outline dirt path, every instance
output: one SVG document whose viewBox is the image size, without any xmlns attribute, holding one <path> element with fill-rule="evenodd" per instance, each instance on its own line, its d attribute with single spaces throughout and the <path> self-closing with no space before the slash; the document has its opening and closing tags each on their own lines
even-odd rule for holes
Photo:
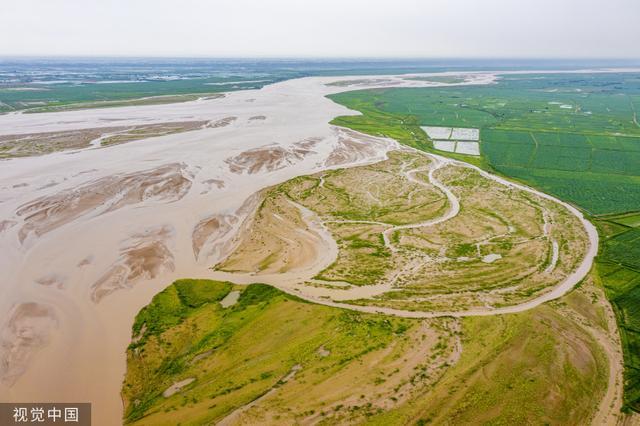
<svg viewBox="0 0 640 426">
<path fill-rule="evenodd" d="M 640 123 L 638 122 L 638 118 L 637 111 L 634 104 L 632 99 L 628 96 L 627 97 L 629 101 L 633 116 L 633 122 L 634 122 L 636 126 L 640 127 Z"/>
<path fill-rule="evenodd" d="M 290 381 L 294 379 L 297 372 L 301 370 L 302 366 L 296 363 L 288 373 L 284 376 L 273 386 L 257 398 L 250 402 L 234 410 L 220 421 L 215 424 L 218 426 L 229 426 L 235 424 L 241 415 L 265 399 L 277 392 L 278 388 Z"/>
<path fill-rule="evenodd" d="M 378 225 L 388 227 L 382 234 L 385 246 L 392 251 L 397 251 L 390 237 L 397 230 L 421 228 L 435 225 L 446 221 L 456 216 L 460 210 L 460 204 L 458 198 L 444 185 L 434 177 L 434 172 L 446 165 L 442 162 L 436 159 L 433 166 L 412 169 L 407 171 L 402 172 L 409 181 L 422 186 L 429 187 L 429 185 L 413 176 L 417 172 L 428 171 L 429 184 L 433 185 L 442 191 L 446 196 L 450 206 L 447 212 L 439 217 L 412 224 L 396 225 L 378 221 L 358 220 L 348 220 L 344 219 L 324 221 L 324 223 L 365 224 Z M 320 185 L 322 187 L 324 182 L 322 179 Z M 302 206 L 297 207 L 302 208 Z"/>
<path fill-rule="evenodd" d="M 606 331 L 602 326 L 595 323 L 576 310 L 570 308 L 566 305 L 555 305 L 557 309 L 565 316 L 581 326 L 587 333 L 591 335 L 604 352 L 608 361 L 608 374 L 606 391 L 593 415 L 591 424 L 595 426 L 622 424 L 625 416 L 622 412 L 624 383 L 623 374 L 624 365 L 619 333 L 614 312 L 603 291 L 598 291 L 599 293 L 594 304 L 601 307 L 604 311 L 604 319 L 606 323 Z"/>
<path fill-rule="evenodd" d="M 390 237 L 392 233 L 398 230 L 419 228 L 431 226 L 444 222 L 458 215 L 460 208 L 460 204 L 458 198 L 444 185 L 435 178 L 434 173 L 447 164 L 434 157 L 434 165 L 427 168 L 416 168 L 404 172 L 405 177 L 410 181 L 419 185 L 429 187 L 425 182 L 415 178 L 413 174 L 423 171 L 428 171 L 429 184 L 434 186 L 441 190 L 446 195 L 450 207 L 446 213 L 439 217 L 418 223 L 393 226 L 383 232 L 384 245 L 393 251 L 397 250 L 393 245 Z"/>
<path fill-rule="evenodd" d="M 607 390 L 598 407 L 598 410 L 592 422 L 593 425 L 614 425 L 618 424 L 623 400 L 623 359 L 620 347 L 620 343 L 618 339 L 613 337 L 618 335 L 617 330 L 617 326 L 614 321 L 613 328 L 609 326 L 608 335 L 599 330 L 592 328 L 588 328 L 592 335 L 606 353 L 609 364 L 609 375 L 608 379 Z"/>
<path fill-rule="evenodd" d="M 615 315 L 611 306 L 604 298 L 602 304 L 605 311 L 607 325 L 607 329 L 606 333 L 599 329 L 592 327 L 586 327 L 605 352 L 609 362 L 609 373 L 607 389 L 604 397 L 602 398 L 592 422 L 593 426 L 600 425 L 615 425 L 620 423 L 623 400 L 624 383 L 623 374 L 624 365 L 619 334 L 616 321 Z"/>
</svg>

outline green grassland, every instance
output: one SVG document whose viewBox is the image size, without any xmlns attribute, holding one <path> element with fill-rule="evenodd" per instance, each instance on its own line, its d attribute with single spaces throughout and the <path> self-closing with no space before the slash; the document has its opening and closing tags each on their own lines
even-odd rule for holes
<svg viewBox="0 0 640 426">
<path fill-rule="evenodd" d="M 461 358 L 444 376 L 429 394 L 373 418 L 370 424 L 494 424 L 498 425 L 533 424 L 589 424 L 589 414 L 603 389 L 607 372 L 605 359 L 586 335 L 577 330 L 571 322 L 546 305 L 521 314 L 496 317 L 466 318 L 463 322 L 463 352 Z M 588 344 L 589 351 L 577 349 L 582 344 Z M 567 345 L 567 336 L 578 339 Z"/>
<path fill-rule="evenodd" d="M 604 245 L 604 249 L 601 254 L 602 258 L 611 262 L 617 263 L 628 268 L 636 270 L 640 270 L 640 229 L 635 228 L 611 237 L 606 240 Z"/>
<path fill-rule="evenodd" d="M 137 315 L 133 328 L 134 339 L 128 350 L 128 367 L 123 389 L 123 397 L 126 402 L 125 419 L 126 423 L 157 424 L 202 424 L 221 419 L 235 409 L 256 399 L 274 387 L 297 365 L 302 365 L 306 375 L 326 377 L 347 368 L 357 368 L 367 354 L 387 348 L 418 325 L 418 321 L 355 313 L 308 303 L 260 283 L 236 288 L 229 283 L 204 280 L 179 280 L 154 297 L 153 301 Z M 167 398 L 161 394 L 172 384 L 186 378 L 195 378 L 195 382 L 180 392 Z M 236 305 L 223 308 L 218 302 L 233 289 L 242 292 Z M 322 347 L 331 353 L 324 356 L 318 351 Z"/>
<path fill-rule="evenodd" d="M 122 391 L 126 424 L 212 424 L 234 413 L 234 424 L 405 424 L 452 423 L 523 424 L 540 422 L 586 424 L 606 388 L 607 366 L 605 357 L 593 339 L 571 316 L 562 313 L 561 305 L 581 307 L 583 318 L 597 317 L 593 304 L 574 303 L 573 299 L 593 297 L 588 288 L 556 305 L 538 307 L 522 314 L 479 318 L 414 320 L 348 311 L 309 303 L 265 285 L 234 286 L 230 283 L 205 280 L 179 280 L 159 294 L 138 314 L 133 327 L 133 341 L 127 352 L 127 371 Z M 241 292 L 237 304 L 223 308 L 219 302 L 231 291 Z M 173 395 L 163 396 L 164 390 L 186 379 L 191 380 Z"/>
</svg>

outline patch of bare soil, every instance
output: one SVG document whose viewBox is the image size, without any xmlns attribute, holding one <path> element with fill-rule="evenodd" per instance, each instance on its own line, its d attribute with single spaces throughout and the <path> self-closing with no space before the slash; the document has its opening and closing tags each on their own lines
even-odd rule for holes
<svg viewBox="0 0 640 426">
<path fill-rule="evenodd" d="M 245 151 L 233 157 L 229 158 L 225 161 L 228 165 L 231 172 L 237 174 L 253 174 L 263 172 L 269 172 L 282 169 L 302 160 L 308 155 L 315 152 L 311 149 L 322 139 L 316 138 L 310 138 L 294 143 L 290 148 L 286 148 L 276 145 L 269 145 Z"/>
<path fill-rule="evenodd" d="M 54 152 L 66 150 L 86 148 L 90 146 L 90 142 L 95 139 L 106 133 L 116 132 L 125 130 L 127 127 L 106 127 L 102 128 L 95 128 L 56 132 L 37 133 L 13 135 L 4 135 L 0 136 L 0 158 L 23 157 L 42 155 Z"/>
<path fill-rule="evenodd" d="M 262 395 L 256 399 L 245 405 L 240 407 L 232 412 L 216 424 L 219 426 L 226 426 L 238 424 L 240 418 L 243 414 L 245 412 L 271 396 L 277 392 L 278 388 L 294 379 L 296 375 L 303 367 L 299 364 L 295 364 L 289 372 L 278 381 L 275 385 Z"/>
<path fill-rule="evenodd" d="M 441 321 L 425 320 L 405 336 L 395 341 L 385 348 L 362 356 L 357 367 L 351 366 L 337 370 L 330 377 L 319 380 L 312 369 L 301 365 L 294 381 L 280 381 L 276 392 L 271 390 L 252 402 L 236 410 L 222 422 L 230 424 L 361 424 L 373 413 L 390 410 L 428 391 L 459 358 L 461 350 L 459 332 L 460 326 L 458 320 L 449 319 Z M 321 345 L 322 353 L 328 356 L 332 353 Z"/>
<path fill-rule="evenodd" d="M 234 228 L 248 215 L 255 210 L 257 203 L 261 200 L 260 193 L 257 193 L 247 199 L 237 211 L 232 214 L 215 214 L 200 221 L 194 228 L 192 235 L 192 246 L 196 260 L 200 257 L 201 251 L 206 248 L 205 257 L 215 256 L 219 258 L 226 255 L 234 243 L 232 240 Z"/>
<path fill-rule="evenodd" d="M 553 294 L 560 285 L 575 279 L 575 272 L 588 247 L 587 235 L 579 219 L 563 206 L 530 191 L 497 182 L 474 169 L 439 159 L 431 162 L 427 156 L 399 152 L 389 154 L 389 160 L 372 165 L 325 172 L 292 180 L 265 193 L 264 200 L 253 219 L 239 234 L 241 238 L 231 255 L 217 266 L 217 270 L 233 273 L 265 274 L 304 270 L 323 251 L 317 247 L 322 240 L 308 237 L 308 225 L 289 205 L 298 203 L 318 215 L 332 234 L 339 253 L 314 278 L 330 285 L 323 290 L 316 286 L 310 291 L 317 302 L 325 297 L 355 305 L 399 309 L 407 315 L 422 311 L 427 317 L 435 312 L 496 312 L 540 296 Z M 346 288 L 333 288 L 334 281 L 352 284 Z M 553 256 L 553 241 L 562 241 Z"/>
<path fill-rule="evenodd" d="M 40 285 L 47 287 L 55 287 L 59 289 L 63 289 L 65 285 L 66 279 L 64 276 L 57 274 L 48 274 L 36 280 L 35 282 Z"/>
<path fill-rule="evenodd" d="M 207 127 L 214 128 L 218 128 L 225 127 L 237 120 L 237 117 L 231 116 L 229 117 L 228 117 L 207 123 Z"/>
<path fill-rule="evenodd" d="M 100 146 L 110 146 L 144 139 L 154 137 L 190 131 L 200 129 L 204 127 L 213 127 L 209 121 L 183 121 L 181 122 L 169 122 L 144 125 L 131 126 L 119 131 L 113 132 L 103 132 L 103 136 L 100 140 Z"/>
<path fill-rule="evenodd" d="M 338 129 L 338 142 L 334 149 L 325 161 L 325 166 L 334 166 L 358 162 L 375 156 L 382 149 L 380 140 L 345 129 Z"/>
<path fill-rule="evenodd" d="M 103 127 L 53 132 L 49 132 L 0 136 L 0 158 L 6 158 L 36 156 L 61 151 L 87 148 L 93 145 L 106 146 L 135 141 L 147 138 L 195 130 L 205 127 L 222 127 L 234 121 L 236 117 L 229 117 L 215 122 L 203 121 L 189 121 L 157 123 L 131 126 Z"/>
<path fill-rule="evenodd" d="M 226 215 L 215 215 L 203 220 L 197 224 L 193 231 L 192 238 L 192 245 L 195 258 L 197 259 L 201 250 L 207 241 L 211 239 L 219 239 L 227 235 L 231 230 L 236 221 L 234 216 Z"/>
<path fill-rule="evenodd" d="M 293 151 L 304 155 L 314 153 L 313 148 L 318 144 L 323 141 L 324 138 L 320 137 L 310 137 L 305 139 L 304 139 L 293 144 Z"/>
<path fill-rule="evenodd" d="M 202 183 L 210 186 L 210 187 L 214 186 L 218 189 L 221 189 L 225 187 L 225 183 L 223 180 L 217 179 L 209 179 L 202 182 Z"/>
<path fill-rule="evenodd" d="M 162 395 L 166 398 L 168 398 L 176 393 L 180 392 L 181 389 L 195 381 L 195 378 L 187 378 L 187 379 L 177 382 L 173 383 L 170 387 L 165 390 Z"/>
<path fill-rule="evenodd" d="M 24 224 L 19 232 L 19 238 L 22 243 L 31 233 L 40 236 L 87 214 L 99 215 L 114 211 L 126 206 L 149 201 L 168 202 L 174 202 L 179 200 L 187 194 L 192 184 L 185 169 L 185 164 L 172 163 L 150 170 L 132 173 L 108 176 L 73 189 L 62 191 L 56 194 L 39 198 L 23 205 L 17 210 L 16 214 L 24 219 Z"/>
<path fill-rule="evenodd" d="M 51 332 L 57 325 L 57 318 L 52 307 L 38 303 L 30 302 L 28 303 L 21 303 L 13 307 L 8 316 L 8 320 L 0 332 L 0 381 L 10 387 L 26 370 L 36 352 L 47 344 Z"/>
<path fill-rule="evenodd" d="M 201 182 L 201 184 L 205 185 L 205 188 L 199 193 L 202 194 L 206 194 L 212 191 L 214 188 L 219 189 L 223 189 L 225 188 L 225 184 L 224 180 L 218 179 L 208 179 Z"/>
<path fill-rule="evenodd" d="M 90 255 L 80 260 L 82 261 L 78 262 L 77 267 L 83 267 L 92 264 L 94 259 L 92 255 Z"/>
<path fill-rule="evenodd" d="M 609 366 L 608 379 L 606 390 L 592 419 L 592 425 L 607 425 L 626 424 L 624 415 L 621 410 L 623 403 L 623 389 L 624 383 L 623 374 L 624 364 L 619 333 L 617 327 L 615 314 L 601 287 L 595 284 L 592 278 L 588 277 L 579 288 L 566 297 L 566 303 L 559 303 L 554 307 L 565 316 L 583 327 L 585 331 L 589 333 L 600 346 L 607 358 Z"/>
<path fill-rule="evenodd" d="M 3 220 L 1 221 L 0 222 L 0 234 L 12 227 L 18 222 L 11 220 Z"/>
<path fill-rule="evenodd" d="M 302 269 L 313 263 L 320 253 L 322 237 L 305 223 L 301 207 L 281 195 L 268 194 L 265 198 L 255 214 L 246 220 L 235 244 L 238 248 L 228 257 L 215 268 L 220 270 L 233 272 L 237 271 L 263 273 L 280 272 Z"/>
<path fill-rule="evenodd" d="M 165 272 L 174 270 L 174 256 L 167 246 L 168 242 L 174 237 L 175 230 L 170 226 L 151 228 L 142 233 L 134 235 L 123 244 L 120 250 L 120 257 L 92 286 L 91 298 L 97 304 L 102 298 L 118 290 L 130 287 L 140 280 L 152 279 Z"/>
</svg>

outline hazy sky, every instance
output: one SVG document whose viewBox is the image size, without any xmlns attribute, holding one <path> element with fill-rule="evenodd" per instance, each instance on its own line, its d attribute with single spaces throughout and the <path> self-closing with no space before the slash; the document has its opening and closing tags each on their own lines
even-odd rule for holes
<svg viewBox="0 0 640 426">
<path fill-rule="evenodd" d="M 0 4 L 0 55 L 192 56 L 369 57 L 591 57 L 640 58 L 640 0 L 256 0 L 3 0 Z"/>
</svg>

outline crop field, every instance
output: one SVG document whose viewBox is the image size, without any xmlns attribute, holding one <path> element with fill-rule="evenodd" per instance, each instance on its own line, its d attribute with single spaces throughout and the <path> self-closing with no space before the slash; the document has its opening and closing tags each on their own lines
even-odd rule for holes
<svg viewBox="0 0 640 426">
<path fill-rule="evenodd" d="M 631 268 L 621 263 L 630 258 L 624 252 L 620 253 L 619 250 L 626 247 L 637 252 L 637 246 L 630 246 L 619 240 L 630 240 L 634 235 L 627 236 L 623 233 L 605 241 L 603 253 L 597 265 L 599 276 L 616 313 L 623 347 L 625 367 L 625 406 L 636 411 L 640 411 L 640 270 Z M 637 263 L 637 257 L 630 262 Z"/>
<path fill-rule="evenodd" d="M 419 89 L 393 89 L 374 91 L 364 95 L 381 109 L 387 112 L 417 116 L 422 125 L 465 127 L 568 131 L 578 130 L 600 134 L 607 133 L 639 134 L 640 130 L 633 119 L 640 102 L 640 80 L 637 74 L 626 74 L 557 75 L 549 74 L 513 76 L 503 76 L 497 85 L 470 87 L 435 88 Z M 572 108 L 562 108 L 568 105 Z"/>
<path fill-rule="evenodd" d="M 350 128 L 361 132 L 376 136 L 390 137 L 416 149 L 427 150 L 432 146 L 425 132 L 420 129 L 420 122 L 416 116 L 408 114 L 388 113 L 379 109 L 374 94 L 380 92 L 371 90 L 367 91 L 344 92 L 329 96 L 329 98 L 352 109 L 360 111 L 363 115 L 338 117 L 333 120 L 332 124 Z"/>
<path fill-rule="evenodd" d="M 483 134 L 482 153 L 496 170 L 504 174 L 532 184 L 576 205 L 593 214 L 603 214 L 615 212 L 633 211 L 640 206 L 640 152 L 634 149 L 640 148 L 640 138 L 636 137 L 593 136 L 574 133 L 514 131 L 484 129 Z"/>
<path fill-rule="evenodd" d="M 359 117 L 338 117 L 334 123 L 367 132 L 374 129 L 375 134 L 387 134 L 403 126 L 400 142 L 428 151 L 432 150 L 431 140 L 419 136 L 419 126 L 464 127 L 479 127 L 481 140 L 481 159 L 475 160 L 447 153 L 451 157 L 458 158 L 518 180 L 572 203 L 594 217 L 600 230 L 602 244 L 597 269 L 608 296 L 616 312 L 624 347 L 625 365 L 625 407 L 640 412 L 640 330 L 636 325 L 640 323 L 640 312 L 636 287 L 640 286 L 640 271 L 637 266 L 640 242 L 630 228 L 640 225 L 640 129 L 637 116 L 640 109 L 640 74 L 622 74 L 538 75 L 504 76 L 495 86 L 416 89 L 390 89 L 349 92 L 331 96 L 333 100 L 364 113 Z M 369 127 L 361 125 L 374 116 L 378 117 L 378 125 Z"/>
<path fill-rule="evenodd" d="M 627 214 L 618 216 L 610 216 L 596 220 L 601 240 L 597 268 L 598 275 L 616 314 L 623 346 L 625 369 L 625 390 L 624 399 L 626 408 L 640 411 L 640 269 L 639 264 L 640 234 L 636 228 L 639 214 Z"/>
<path fill-rule="evenodd" d="M 543 306 L 521 314 L 480 318 L 416 320 L 360 313 L 308 303 L 266 285 L 236 286 L 230 283 L 204 280 L 179 280 L 160 293 L 137 316 L 132 330 L 133 340 L 127 351 L 127 371 L 122 391 L 126 424 L 205 424 L 221 422 L 229 424 L 424 424 L 450 418 L 461 424 L 478 420 L 498 424 L 525 424 L 542 418 L 549 423 L 586 423 L 595 410 L 593 402 L 605 391 L 607 366 L 602 350 L 580 324 L 597 316 L 591 303 L 580 309 L 566 296 L 566 308 Z M 587 287 L 571 299 L 593 297 Z M 226 303 L 232 293 L 236 295 L 231 303 Z"/>
<path fill-rule="evenodd" d="M 620 329 L 625 358 L 625 400 L 626 406 L 635 410 L 640 410 L 640 233 L 640 229 L 617 225 L 607 228 L 611 230 L 611 235 L 606 235 L 602 243 L 598 269 L 603 284 L 611 302 L 615 309 Z M 634 216 L 624 216 L 620 218 L 610 218 L 611 222 L 615 224 Z"/>
<path fill-rule="evenodd" d="M 329 98 L 352 109 L 360 111 L 363 115 L 335 117 L 330 124 L 349 128 L 370 135 L 392 138 L 405 145 L 428 152 L 433 151 L 433 144 L 426 134 L 420 127 L 423 125 L 415 115 L 384 112 L 378 108 L 381 104 L 376 100 L 378 95 L 385 92 L 375 90 L 344 92 L 329 96 Z M 476 156 L 461 155 L 456 153 L 447 153 L 450 157 L 464 160 L 472 164 L 478 165 L 482 164 Z"/>
<path fill-rule="evenodd" d="M 601 254 L 604 259 L 617 263 L 634 270 L 640 270 L 640 229 L 634 228 L 606 240 L 604 247 L 603 253 Z"/>
<path fill-rule="evenodd" d="M 640 227 L 640 214 L 633 214 L 631 215 L 627 215 L 620 217 L 615 220 L 615 224 L 616 223 L 624 225 L 631 227 Z"/>
</svg>

